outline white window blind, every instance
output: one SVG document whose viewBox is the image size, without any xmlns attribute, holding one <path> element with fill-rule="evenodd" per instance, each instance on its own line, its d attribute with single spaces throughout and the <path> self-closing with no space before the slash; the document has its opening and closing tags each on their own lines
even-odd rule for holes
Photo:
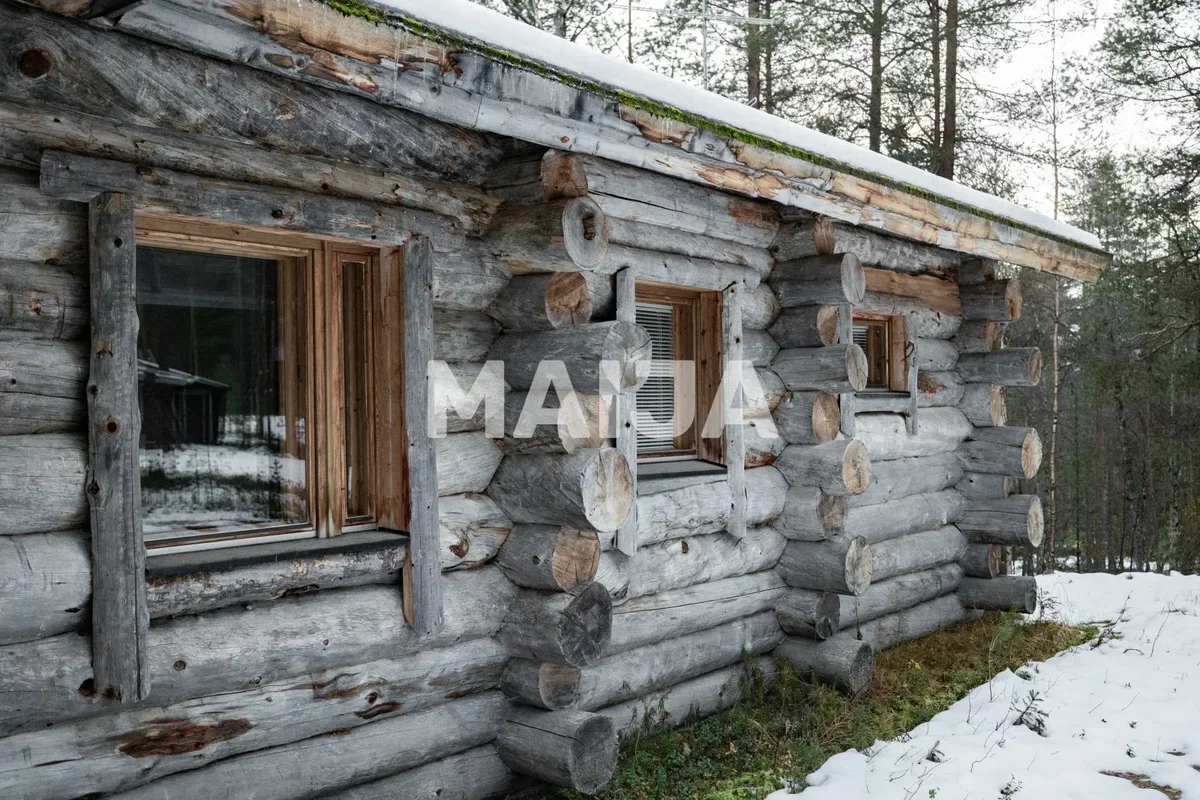
<svg viewBox="0 0 1200 800">
<path fill-rule="evenodd" d="M 864 325 L 855 324 L 852 329 L 852 341 L 865 351 L 868 349 L 868 327 Z"/>
<path fill-rule="evenodd" d="M 675 350 L 674 310 L 672 305 L 638 302 L 636 306 L 636 322 L 649 333 L 652 344 L 652 362 L 649 378 L 637 392 L 637 452 L 644 453 L 668 451 L 675 448 L 674 414 L 675 406 L 675 374 L 672 362 Z"/>
</svg>

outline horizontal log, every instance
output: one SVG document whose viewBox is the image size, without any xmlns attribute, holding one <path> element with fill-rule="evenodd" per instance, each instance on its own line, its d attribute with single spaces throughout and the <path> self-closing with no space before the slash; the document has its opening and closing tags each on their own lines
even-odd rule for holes
<svg viewBox="0 0 1200 800">
<path fill-rule="evenodd" d="M 994 611 L 1017 612 L 1025 614 L 1032 614 L 1037 610 L 1038 596 L 1037 583 L 1035 577 L 1013 576 L 1007 576 L 988 579 L 964 578 L 957 592 L 958 598 L 966 608 Z"/>
<path fill-rule="evenodd" d="M 1044 536 L 1044 519 L 1041 498 L 1037 495 L 1013 495 L 1002 499 L 973 499 L 968 502 L 958 522 L 959 527 L 971 541 L 1013 546 L 1039 547 Z"/>
<path fill-rule="evenodd" d="M 503 455 L 494 442 L 478 431 L 449 435 L 435 440 L 435 448 L 438 495 L 452 495 L 468 492 L 479 493 L 486 490 L 502 459 Z"/>
<path fill-rule="evenodd" d="M 847 511 L 847 495 L 830 495 L 817 487 L 797 485 L 789 489 L 785 499 L 784 507 L 776 526 L 786 538 L 804 541 L 819 541 L 838 534 L 844 531 Z"/>
<path fill-rule="evenodd" d="M 487 744 L 384 778 L 325 795 L 330 800 L 391 800 L 398 797 L 407 800 L 477 800 L 484 797 L 501 796 L 516 786 L 517 778 L 506 766 L 493 745 Z"/>
<path fill-rule="evenodd" d="M 872 480 L 866 490 L 860 494 L 847 497 L 847 506 L 854 507 L 882 504 L 919 494 L 938 492 L 954 486 L 962 479 L 963 471 L 954 453 L 943 453 L 935 455 L 896 459 L 872 464 Z"/>
<path fill-rule="evenodd" d="M 769 282 L 781 306 L 786 309 L 802 306 L 823 305 L 857 305 L 862 302 L 867 286 L 866 273 L 859 259 L 854 254 L 830 254 L 809 256 L 777 263 Z"/>
<path fill-rule="evenodd" d="M 766 525 L 748 529 L 747 535 L 739 540 L 722 533 L 673 540 L 641 548 L 631 557 L 615 551 L 602 552 L 596 581 L 606 586 L 616 605 L 639 597 L 770 569 L 778 561 L 786 540 L 770 526 Z"/>
<path fill-rule="evenodd" d="M 594 579 L 599 561 L 600 547 L 595 532 L 547 525 L 517 525 L 500 550 L 497 564 L 511 581 L 525 588 L 555 591 L 569 591 Z"/>
<path fill-rule="evenodd" d="M 909 435 L 904 417 L 896 414 L 861 414 L 856 416 L 856 436 L 866 447 L 872 462 L 923 456 L 931 456 L 955 451 L 972 432 L 970 421 L 957 408 L 935 407 L 922 410 L 919 416 L 918 435 Z"/>
<path fill-rule="evenodd" d="M 976 428 L 971 435 L 971 440 L 962 444 L 957 453 L 965 471 L 1017 476 L 1031 480 L 1040 468 L 1043 454 L 1040 436 L 1035 428 L 1002 427 Z"/>
<path fill-rule="evenodd" d="M 854 631 L 847 630 L 830 641 L 836 641 L 844 637 L 849 638 L 857 637 L 862 643 L 868 644 L 877 653 L 895 646 L 930 634 L 963 621 L 969 614 L 955 594 L 949 594 L 895 613 L 886 615 L 858 625 Z"/>
<path fill-rule="evenodd" d="M 34 533 L 85 527 L 88 516 L 84 487 L 87 464 L 86 442 L 81 436 L 53 433 L 49 434 L 0 436 L 0 535 Z"/>
<path fill-rule="evenodd" d="M 86 422 L 86 404 L 82 398 L 62 398 L 0 391 L 0 436 L 28 434 L 57 433 L 71 433 L 83 430 Z"/>
<path fill-rule="evenodd" d="M 512 332 L 502 335 L 491 348 L 488 358 L 505 362 L 505 380 L 514 388 L 528 391 L 544 362 L 561 362 L 570 380 L 570 388 L 589 394 L 621 392 L 640 387 L 648 376 L 648 368 L 642 365 L 651 359 L 651 347 L 649 335 L 642 327 L 628 321 L 614 321 L 588 324 L 542 332 Z M 611 365 L 603 375 L 601 364 Z"/>
<path fill-rule="evenodd" d="M 496 472 L 488 493 L 507 516 L 515 522 L 547 524 L 607 532 L 615 531 L 625 519 L 636 499 L 630 465 L 617 449 L 605 447 L 581 450 L 569 455 L 524 455 L 506 457 Z"/>
<path fill-rule="evenodd" d="M 968 382 L 997 384 L 1005 386 L 1024 387 L 1038 386 L 1043 369 L 1043 359 L 1039 348 L 1008 348 L 989 352 L 963 353 L 960 357 L 957 368 L 962 377 Z"/>
<path fill-rule="evenodd" d="M 882 504 L 848 507 L 844 524 L 844 533 L 851 536 L 861 536 L 872 545 L 908 534 L 929 530 L 952 523 L 959 519 L 967 503 L 964 497 L 954 488 L 940 491 L 901 497 Z"/>
<path fill-rule="evenodd" d="M 993 281 L 997 278 L 999 264 L 994 260 L 977 258 L 964 260 L 958 269 L 956 278 L 960 286 L 974 285 L 987 281 Z"/>
<path fill-rule="evenodd" d="M 1018 479 L 1014 476 L 989 473 L 964 472 L 964 476 L 956 488 L 970 499 L 1002 499 L 1018 492 Z"/>
<path fill-rule="evenodd" d="M 786 661 L 801 674 L 812 674 L 819 680 L 849 694 L 856 694 L 864 690 L 870 682 L 874 666 L 874 653 L 869 643 L 858 641 L 847 634 L 820 641 L 799 637 L 788 637 L 775 652 L 776 657 Z"/>
<path fill-rule="evenodd" d="M 499 629 L 510 597 L 516 591 L 497 568 L 485 568 L 445 575 L 446 628 L 436 635 L 420 637 L 403 620 L 401 593 L 393 587 L 369 586 L 282 600 L 246 609 L 227 609 L 207 614 L 165 620 L 150 627 L 148 658 L 153 686 L 146 708 L 242 690 L 296 675 L 300 670 L 321 670 L 385 659 L 398 659 L 467 639 L 491 636 Z M 0 647 L 0 737 L 107 711 L 89 691 L 91 669 L 89 637 L 68 633 L 36 641 Z M 226 647 L 231 640 L 256 642 L 254 648 Z"/>
<path fill-rule="evenodd" d="M 930 275 L 909 275 L 885 269 L 865 268 L 864 273 L 866 292 L 913 298 L 923 303 L 936 312 L 961 317 L 963 312 L 958 285 L 950 280 Z"/>
<path fill-rule="evenodd" d="M 442 570 L 474 569 L 487 564 L 495 558 L 512 531 L 513 524 L 492 500 L 483 494 L 467 493 L 440 498 L 438 504 L 438 515 Z"/>
<path fill-rule="evenodd" d="M 82 401 L 89 371 L 87 345 L 84 341 L 39 340 L 29 336 L 9 334 L 12 338 L 0 341 L 0 392 L 52 398 L 68 398 Z"/>
<path fill-rule="evenodd" d="M 966 577 L 989 579 L 995 578 L 1003 573 L 1004 557 L 1004 549 L 1001 545 L 973 543 L 968 545 L 965 553 L 958 564 Z"/>
<path fill-rule="evenodd" d="M 756 367 L 768 367 L 780 349 L 779 345 L 769 332 L 761 330 L 748 329 L 743 331 L 742 343 L 743 347 L 743 360 L 751 363 Z"/>
<path fill-rule="evenodd" d="M 544 592 L 525 589 L 519 592 L 509 608 L 498 637 L 513 656 L 539 661 L 545 661 L 579 667 L 590 666 L 598 661 L 611 635 L 612 601 L 602 584 L 592 582 L 576 593 Z"/>
<path fill-rule="evenodd" d="M 780 626 L 785 634 L 813 639 L 827 639 L 840 628 L 841 596 L 831 592 L 791 589 L 780 601 L 775 610 Z"/>
<path fill-rule="evenodd" d="M 786 309 L 776 317 L 769 330 L 771 335 L 780 346 L 786 348 L 802 348 L 826 346 L 839 343 L 842 311 L 846 306 L 832 305 L 809 305 Z"/>
<path fill-rule="evenodd" d="M 432 242 L 434 253 L 432 294 L 433 304 L 436 309 L 475 311 L 482 311 L 489 307 L 510 280 L 511 274 L 498 264 L 479 240 L 436 239 Z"/>
<path fill-rule="evenodd" d="M 841 414 L 837 396 L 824 392 L 787 392 L 772 414 L 779 434 L 789 444 L 810 445 L 831 441 L 839 434 L 841 426 Z"/>
<path fill-rule="evenodd" d="M 956 372 L 932 372 L 920 371 L 917 376 L 918 408 L 925 408 L 955 406 L 963 410 L 961 405 L 967 386 L 982 386 L 978 384 L 965 384 Z"/>
<path fill-rule="evenodd" d="M 953 370 L 959 358 L 959 350 L 954 344 L 944 339 L 912 337 L 910 340 L 915 349 L 914 356 L 915 364 L 918 369 L 932 372 Z"/>
<path fill-rule="evenodd" d="M 873 548 L 861 537 L 838 536 L 815 542 L 793 540 L 787 543 L 776 569 L 789 585 L 796 588 L 856 595 L 866 590 L 874 578 L 874 561 Z"/>
<path fill-rule="evenodd" d="M 505 205 L 495 215 L 484 237 L 487 247 L 499 264 L 514 274 L 537 272 L 575 272 L 581 269 L 594 270 L 607 248 L 606 241 L 600 238 L 600 218 L 603 212 L 588 198 L 575 198 L 531 205 Z"/>
<path fill-rule="evenodd" d="M 952 339 L 953 344 L 963 353 L 982 353 L 994 351 L 1000 347 L 1004 328 L 1003 324 L 993 321 L 973 320 L 964 322 Z"/>
<path fill-rule="evenodd" d="M 786 260 L 822 253 L 853 253 L 863 264 L 909 273 L 950 274 L 956 269 L 963 256 L 955 252 L 902 239 L 893 238 L 867 229 L 836 222 L 822 216 L 785 222 L 781 227 L 771 248 L 777 259 Z"/>
<path fill-rule="evenodd" d="M 887 413 L 909 415 L 913 405 L 911 396 L 906 393 L 879 391 L 858 392 L 853 401 L 853 406 L 856 414 Z"/>
<path fill-rule="evenodd" d="M 491 344 L 499 334 L 499 326 L 482 312 L 434 310 L 434 357 L 439 360 L 450 362 L 475 362 L 484 360 Z"/>
<path fill-rule="evenodd" d="M 88 620 L 91 591 L 90 544 L 85 532 L 64 531 L 55 533 L 0 537 L 0 600 L 6 611 L 0 618 L 0 645 L 30 641 L 77 629 Z"/>
<path fill-rule="evenodd" d="M 774 649 L 782 641 L 783 635 L 773 611 L 767 610 L 751 616 L 687 635 L 677 636 L 607 657 L 595 666 L 583 670 L 580 682 L 580 706 L 587 709 L 596 709 L 632 699 L 650 692 L 664 689 L 740 661 L 747 656 L 762 655 Z"/>
<path fill-rule="evenodd" d="M 499 442 L 501 448 L 507 455 L 548 454 L 572 454 L 582 449 L 602 447 L 610 437 L 612 422 L 612 401 L 603 396 L 572 391 L 560 395 L 550 390 L 538 404 L 536 393 L 514 392 L 506 396 L 504 412 L 504 439 Z M 530 427 L 530 423 L 543 419 L 548 421 Z"/>
<path fill-rule="evenodd" d="M 761 393 L 750 391 L 749 375 L 745 374 L 743 378 L 743 389 L 745 404 L 743 415 L 750 417 L 773 413 L 779 406 L 788 392 L 780 378 L 769 368 L 754 369 L 754 376 L 757 380 Z"/>
<path fill-rule="evenodd" d="M 782 349 L 772 362 L 771 368 L 783 381 L 787 389 L 795 391 L 821 391 L 835 394 L 862 391 L 867 385 L 867 362 L 865 354 L 858 345 L 851 343 L 823 347 Z"/>
<path fill-rule="evenodd" d="M 753 415 L 743 411 L 743 431 L 744 469 L 754 469 L 773 465 L 787 445 L 787 441 L 780 436 L 771 414 Z"/>
<path fill-rule="evenodd" d="M 611 276 L 584 271 L 520 275 L 514 276 L 487 311 L 505 330 L 520 331 L 539 331 L 569 327 L 612 318 L 615 310 L 613 285 Z"/>
<path fill-rule="evenodd" d="M 1004 387 L 991 384 L 969 384 L 964 387 L 963 394 L 958 406 L 975 427 L 1003 427 L 1007 421 L 1007 410 Z"/>
<path fill-rule="evenodd" d="M 808 446 L 792 445 L 786 448 L 778 460 L 776 465 L 791 485 L 817 486 L 830 495 L 849 495 L 862 493 L 870 484 L 872 472 L 866 446 L 856 439 L 840 439 L 821 444 Z"/>
<path fill-rule="evenodd" d="M 500 687 L 507 696 L 523 704 L 548 710 L 557 710 L 575 706 L 579 701 L 581 671 L 579 667 L 549 662 L 542 662 L 521 658 L 513 658 L 509 662 L 503 674 Z"/>
<path fill-rule="evenodd" d="M 965 553 L 967 541 L 962 532 L 955 526 L 949 525 L 933 530 L 904 536 L 872 545 L 873 571 L 874 579 L 880 582 L 907 574 L 920 572 L 959 561 Z"/>
<path fill-rule="evenodd" d="M 498 735 L 508 703 L 500 692 L 489 692 L 452 701 L 428 710 L 376 721 L 335 736 L 320 736 L 219 761 L 206 767 L 173 775 L 127 793 L 128 797 L 138 800 L 158 800 L 205 795 L 212 791 L 213 796 L 251 796 L 271 800 L 296 797 L 297 786 L 310 796 L 320 796 L 332 791 L 413 768 L 432 760 L 485 744 Z"/>
<path fill-rule="evenodd" d="M 986 281 L 960 286 L 960 294 L 962 302 L 964 318 L 968 320 L 980 320 L 1009 323 L 1021 318 L 1022 298 L 1019 281 L 1015 279 L 1003 279 Z"/>
<path fill-rule="evenodd" d="M 587 795 L 598 793 L 610 780 L 618 760 L 618 741 L 614 724 L 607 717 L 583 711 L 546 711 L 517 705 L 511 708 L 496 740 L 496 748 L 506 765 L 515 772 Z"/>
<path fill-rule="evenodd" d="M 951 339 L 964 323 L 960 315 L 934 309 L 926 302 L 918 297 L 911 297 L 867 291 L 862 302 L 855 307 L 857 311 L 894 316 L 904 316 L 909 337 L 939 339 Z"/>
<path fill-rule="evenodd" d="M 606 657 L 661 642 L 669 638 L 689 635 L 772 609 L 786 590 L 783 580 L 771 569 L 761 572 L 714 581 L 636 598 L 615 607 L 613 613 L 613 634 L 605 650 Z"/>
<path fill-rule="evenodd" d="M 748 289 L 742 293 L 741 298 L 743 321 L 743 329 L 748 330 L 756 330 L 767 329 L 781 312 L 781 307 L 769 285 L 760 283 L 756 286 Z"/>
<path fill-rule="evenodd" d="M 0 339 L 22 339 L 26 338 L 74 340 L 85 337 L 89 328 L 89 301 L 87 281 L 79 269 L 53 264 L 12 260 L 0 258 Z M 0 184 L 5 174 L 0 170 Z"/>
<path fill-rule="evenodd" d="M 0 185 L 5 189 L 0 195 L 0 253 L 14 262 L 48 262 L 53 264 L 76 266 L 85 264 L 87 256 L 87 208 L 82 204 L 47 196 L 40 191 L 37 172 L 28 172 L 0 167 Z"/>
<path fill-rule="evenodd" d="M 931 569 L 902 575 L 874 583 L 858 598 L 839 594 L 840 608 L 839 617 L 841 629 L 857 628 L 864 623 L 909 608 L 955 591 L 963 577 L 963 572 L 957 564 L 945 564 Z"/>
<path fill-rule="evenodd" d="M 204 773 L 216 781 L 229 780 L 230 771 L 209 766 L 241 761 L 243 771 L 251 763 L 284 764 L 302 740 L 327 740 L 383 725 L 399 737 L 417 730 L 411 723 L 397 724 L 388 721 L 411 716 L 417 724 L 429 725 L 440 713 L 461 720 L 454 698 L 496 687 L 508 654 L 490 637 L 442 648 L 426 650 L 398 660 L 387 659 L 306 674 L 161 707 L 154 706 L 65 723 L 0 740 L 0 790 L 7 796 L 77 797 L 132 789 L 177 773 L 209 767 Z M 486 717 L 497 710 L 496 695 L 484 695 L 488 701 L 469 700 L 465 707 Z M 463 731 L 429 730 L 433 738 L 478 735 L 478 722 L 468 721 Z M 191 778 L 180 777 L 174 784 L 198 790 Z M 313 758 L 324 759 L 327 755 L 314 749 Z M 154 797 L 156 783 L 143 790 Z"/>
</svg>

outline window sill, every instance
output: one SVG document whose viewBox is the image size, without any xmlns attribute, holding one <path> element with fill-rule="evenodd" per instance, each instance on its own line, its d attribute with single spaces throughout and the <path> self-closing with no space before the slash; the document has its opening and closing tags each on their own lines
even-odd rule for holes
<svg viewBox="0 0 1200 800">
<path fill-rule="evenodd" d="M 693 459 L 655 462 L 651 461 L 637 463 L 638 495 L 654 494 L 688 486 L 697 485 L 725 480 L 727 473 L 725 466 L 694 458 Z"/>
<path fill-rule="evenodd" d="M 896 392 L 885 390 L 866 390 L 855 393 L 855 413 L 875 412 L 909 413 L 912 409 L 913 398 L 909 392 Z"/>
</svg>

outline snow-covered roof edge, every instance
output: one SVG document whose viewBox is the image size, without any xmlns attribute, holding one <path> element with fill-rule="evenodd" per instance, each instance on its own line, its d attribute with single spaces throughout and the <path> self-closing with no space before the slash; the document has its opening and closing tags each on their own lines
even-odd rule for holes
<svg viewBox="0 0 1200 800">
<path fill-rule="evenodd" d="M 373 7 L 386 10 L 390 22 L 400 22 L 423 38 L 467 48 L 499 61 L 528 68 L 572 86 L 619 99 L 622 103 L 699 127 L 730 138 L 873 181 L 960 210 L 1099 253 L 1105 253 L 1097 236 L 1012 202 L 975 190 L 854 144 L 818 132 L 735 101 L 586 48 L 466 0 L 370 0 L 371 6 L 355 0 L 320 0 L 346 14 L 374 19 Z"/>
</svg>

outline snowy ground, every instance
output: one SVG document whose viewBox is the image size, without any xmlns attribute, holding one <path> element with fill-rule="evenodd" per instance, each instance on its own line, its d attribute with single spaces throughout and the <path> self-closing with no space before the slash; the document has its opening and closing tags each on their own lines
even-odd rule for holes
<svg viewBox="0 0 1200 800">
<path fill-rule="evenodd" d="M 808 779 L 808 787 L 798 794 L 776 792 L 767 800 L 846 800 L 853 798 L 912 800 L 977 800 L 1086 798 L 1090 800 L 1149 800 L 1164 797 L 1200 800 L 1200 576 L 1061 574 L 1039 578 L 1045 616 L 1071 623 L 1099 623 L 1103 630 L 1099 647 L 1088 644 L 1013 673 L 1006 671 L 901 740 L 877 743 L 866 752 L 847 751 L 830 759 Z M 1170 789 L 1147 787 L 1150 782 Z"/>
</svg>

